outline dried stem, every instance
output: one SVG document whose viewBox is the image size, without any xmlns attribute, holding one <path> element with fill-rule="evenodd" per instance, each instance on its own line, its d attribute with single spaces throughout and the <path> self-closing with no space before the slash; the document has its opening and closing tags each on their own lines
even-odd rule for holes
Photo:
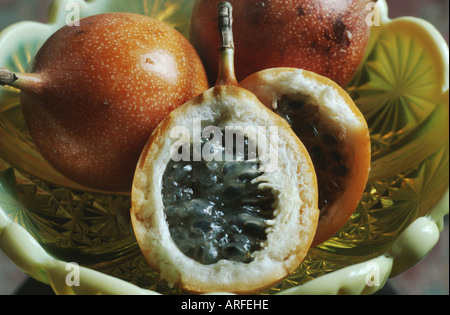
<svg viewBox="0 0 450 315">
<path fill-rule="evenodd" d="M 15 73 L 5 68 L 0 68 L 0 86 L 10 86 L 18 89 L 24 92 L 38 93 L 46 84 L 44 77 L 41 75 L 33 73 Z"/>
<path fill-rule="evenodd" d="M 218 28 L 221 35 L 221 50 L 226 49 L 234 49 L 234 43 L 232 27 L 233 22 L 232 9 L 232 5 L 227 2 L 223 2 L 219 4 L 219 9 L 218 22 L 219 26 Z"/>
<path fill-rule="evenodd" d="M 234 62 L 234 55 L 235 51 L 232 27 L 233 22 L 232 7 L 230 3 L 226 2 L 221 2 L 219 5 L 218 22 L 218 26 L 221 39 L 220 48 L 220 54 L 219 73 L 217 81 L 215 86 L 224 85 L 238 85 L 237 80 L 235 75 Z"/>
<path fill-rule="evenodd" d="M 15 73 L 5 68 L 0 68 L 0 85 L 5 86 L 3 85 L 8 85 L 10 86 L 14 84 L 14 82 L 18 80 L 18 78 Z"/>
</svg>

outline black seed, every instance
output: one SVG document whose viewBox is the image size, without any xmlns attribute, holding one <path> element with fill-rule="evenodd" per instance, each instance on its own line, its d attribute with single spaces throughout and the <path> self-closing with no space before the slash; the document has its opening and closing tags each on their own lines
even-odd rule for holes
<svg viewBox="0 0 450 315">
<path fill-rule="evenodd" d="M 346 166 L 342 165 L 338 167 L 335 170 L 335 172 L 337 175 L 342 177 L 347 175 L 348 171 L 348 168 Z"/>
<path fill-rule="evenodd" d="M 193 172 L 194 176 L 194 178 L 200 185 L 207 186 L 211 186 L 217 183 L 218 179 L 218 177 L 210 172 L 206 165 L 202 164 L 197 166 L 196 166 Z"/>
<path fill-rule="evenodd" d="M 193 240 L 178 241 L 179 247 L 184 254 L 189 257 L 195 257 L 197 248 L 196 244 L 191 241 Z"/>
<path fill-rule="evenodd" d="M 247 212 L 246 213 L 244 212 L 245 213 L 240 213 L 236 215 L 236 224 L 242 228 L 249 222 L 252 221 L 254 221 L 259 219 L 264 221 L 262 218 L 258 218 L 260 217 L 256 214 Z"/>
<path fill-rule="evenodd" d="M 176 201 L 177 200 L 183 201 L 191 199 L 193 197 L 193 193 L 194 193 L 192 188 L 186 188 L 180 187 L 175 190 Z"/>
<path fill-rule="evenodd" d="M 215 202 L 219 202 L 221 201 L 224 184 L 222 183 L 218 183 L 218 184 L 211 186 L 204 190 L 204 195 L 206 195 L 208 200 L 214 201 Z"/>
<path fill-rule="evenodd" d="M 326 159 L 322 149 L 320 146 L 315 146 L 311 148 L 309 152 L 312 160 L 316 168 L 323 169 L 326 167 Z"/>
<path fill-rule="evenodd" d="M 337 139 L 334 135 L 327 133 L 325 135 L 324 133 L 321 137 L 323 143 L 328 146 L 336 146 L 338 144 L 338 140 Z"/>
<path fill-rule="evenodd" d="M 180 184 L 185 183 L 188 179 L 189 181 L 192 171 L 192 165 L 187 164 L 183 166 L 179 165 L 174 165 L 171 170 L 169 175 L 168 178 Z"/>
<path fill-rule="evenodd" d="M 267 223 L 262 219 L 258 217 L 245 221 L 243 228 L 244 233 L 254 236 L 258 238 L 262 238 L 266 235 Z"/>
<path fill-rule="evenodd" d="M 243 205 L 238 211 L 241 213 L 247 213 L 253 215 L 260 215 L 260 214 L 262 211 L 263 210 L 259 207 L 257 206 Z"/>
<path fill-rule="evenodd" d="M 303 119 L 307 118 L 311 118 L 316 114 L 320 111 L 319 110 L 318 106 L 311 104 L 309 104 L 305 106 L 304 107 L 302 110 L 298 111 L 298 115 Z"/>
<path fill-rule="evenodd" d="M 211 221 L 201 220 L 202 221 L 197 221 L 192 224 L 191 229 L 195 234 L 200 234 L 202 235 L 207 234 L 213 231 L 213 224 Z"/>
<path fill-rule="evenodd" d="M 263 174 L 256 170 L 249 170 L 239 175 L 239 180 L 243 181 L 244 182 L 251 181 L 256 178 Z"/>
<path fill-rule="evenodd" d="M 171 188 L 174 187 L 178 187 L 179 185 L 179 184 L 175 179 L 174 181 L 171 177 L 167 176 L 164 179 L 164 185 L 165 185 Z"/>
<path fill-rule="evenodd" d="M 231 202 L 236 200 L 240 198 L 242 194 L 243 188 L 243 186 L 239 184 L 228 185 L 224 190 L 224 201 L 227 202 Z"/>
<path fill-rule="evenodd" d="M 254 241 L 248 235 L 242 234 L 238 234 L 233 236 L 233 242 L 239 243 L 243 245 L 246 247 L 251 246 Z"/>
<path fill-rule="evenodd" d="M 330 156 L 330 158 L 331 162 L 336 163 L 340 163 L 340 162 L 342 159 L 342 154 L 341 156 L 340 152 L 336 151 L 332 151 L 329 156 Z"/>
<path fill-rule="evenodd" d="M 240 166 L 241 163 L 244 163 L 242 162 L 237 162 L 231 161 L 229 162 L 225 162 L 225 165 L 224 163 L 222 171 L 224 175 L 229 176 L 235 175 L 239 172 Z"/>
<path fill-rule="evenodd" d="M 247 171 L 239 175 L 239 179 L 242 181 L 250 181 L 260 176 L 261 174 L 260 172 L 251 170 L 253 171 Z"/>
<path fill-rule="evenodd" d="M 301 119 L 293 126 L 293 130 L 296 134 L 296 135 L 300 137 L 302 141 L 304 141 L 310 138 L 314 139 L 318 134 L 319 132 L 317 128 L 313 122 L 309 120 L 303 121 L 305 120 Z"/>
<path fill-rule="evenodd" d="M 198 261 L 199 261 L 203 264 L 208 265 L 213 264 L 219 261 L 220 258 L 219 253 L 218 246 L 217 242 L 207 242 L 206 244 L 202 245 L 199 246 L 196 251 L 195 255 Z"/>
<path fill-rule="evenodd" d="M 246 263 L 252 261 L 251 253 L 261 249 L 261 244 L 267 237 L 265 232 L 267 228 L 266 220 L 273 218 L 273 210 L 272 206 L 275 199 L 271 188 L 261 188 L 259 183 L 251 183 L 254 179 L 262 175 L 259 169 L 259 162 L 251 161 L 237 161 L 234 155 L 234 161 L 223 161 L 169 162 L 163 178 L 163 197 L 166 218 L 172 238 L 183 253 L 203 264 L 212 264 L 222 259 L 229 259 Z M 249 140 L 244 137 L 245 157 L 249 156 Z M 227 157 L 222 149 L 222 158 Z M 203 139 L 203 145 L 209 139 Z M 293 108 L 300 105 L 293 104 Z M 290 107 L 287 102 L 285 106 Z M 287 108 L 292 112 L 292 108 Z"/>
<path fill-rule="evenodd" d="M 242 172 L 241 171 L 241 175 L 238 177 L 242 180 L 252 180 L 257 177 L 261 176 L 264 173 L 260 172 L 260 170 L 258 164 L 254 162 L 246 162 Z"/>
<path fill-rule="evenodd" d="M 196 216 L 201 216 L 199 217 L 205 216 L 212 215 L 214 211 L 214 203 L 211 202 L 205 199 L 192 199 L 188 204 L 187 209 L 188 211 L 192 211 Z"/>
<path fill-rule="evenodd" d="M 174 226 L 176 227 L 170 227 L 170 231 L 171 235 L 175 242 L 183 242 L 189 239 L 189 235 L 188 231 L 184 228 L 179 226 Z"/>
<path fill-rule="evenodd" d="M 273 219 L 273 209 L 274 199 L 273 197 L 257 205 L 262 209 L 262 212 L 260 214 L 261 217 L 268 219 Z"/>
<path fill-rule="evenodd" d="M 216 175 L 221 174 L 221 164 L 218 162 L 214 160 L 213 161 L 206 163 L 207 168 L 214 174 Z"/>
<path fill-rule="evenodd" d="M 245 262 L 249 262 L 251 259 L 251 254 L 249 249 L 248 249 L 242 244 L 236 242 L 232 242 L 227 244 L 223 247 L 223 255 L 226 259 L 234 261 Z"/>
<path fill-rule="evenodd" d="M 228 224 L 228 225 L 225 226 L 225 231 L 228 235 L 232 236 L 233 235 L 237 235 L 242 233 L 242 229 L 237 226 L 236 223 L 236 218 L 234 214 L 232 217 L 226 215 L 225 217 Z"/>
<path fill-rule="evenodd" d="M 297 101 L 293 101 L 289 103 L 289 107 L 294 110 L 300 110 L 305 106 L 305 102 L 301 100 L 295 100 Z"/>
<path fill-rule="evenodd" d="M 310 129 L 312 135 L 316 136 L 320 133 L 319 132 L 317 128 L 316 125 L 309 121 L 307 123 Z"/>
<path fill-rule="evenodd" d="M 260 194 L 256 194 L 258 195 L 250 196 L 246 197 L 242 199 L 242 201 L 245 205 L 246 204 L 254 206 L 261 206 L 266 202 L 270 201 L 273 198 L 270 196 Z"/>
<path fill-rule="evenodd" d="M 171 218 L 180 216 L 181 214 L 182 216 L 182 212 L 184 209 L 184 207 L 177 205 L 170 205 L 165 207 L 165 212 L 167 216 L 167 217 Z"/>
</svg>

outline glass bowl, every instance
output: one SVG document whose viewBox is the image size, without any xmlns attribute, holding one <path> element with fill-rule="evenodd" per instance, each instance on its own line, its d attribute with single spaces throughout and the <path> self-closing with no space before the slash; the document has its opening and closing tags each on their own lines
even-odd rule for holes
<svg viewBox="0 0 450 315">
<path fill-rule="evenodd" d="M 266 293 L 271 294 L 368 294 L 378 292 L 389 278 L 403 272 L 421 260 L 436 244 L 443 226 L 443 217 L 448 214 L 449 156 L 449 142 L 448 45 L 437 30 L 427 22 L 416 18 L 406 17 L 390 20 L 385 0 L 379 0 L 375 8 L 368 8 L 368 23 L 374 24 L 366 57 L 347 90 L 367 119 L 371 133 L 373 154 L 372 170 L 366 190 L 354 215 L 336 235 L 321 245 L 311 250 L 298 270 Z M 57 294 L 179 294 L 184 292 L 170 287 L 148 266 L 135 240 L 129 217 L 130 197 L 125 194 L 112 194 L 88 189 L 70 181 L 52 168 L 37 151 L 27 129 L 20 107 L 19 91 L 8 87 L 0 87 L 0 247 L 15 264 L 32 277 L 50 285 Z M 18 72 L 24 72 L 43 42 L 77 13 L 82 17 L 104 12 L 123 11 L 139 13 L 158 18 L 175 27 L 187 37 L 194 0 L 137 0 L 127 1 L 101 0 L 56 0 L 49 11 L 49 23 L 22 22 L 9 27 L 0 34 L 0 66 Z M 75 284 L 67 280 L 74 268 L 79 268 L 80 282 Z"/>
</svg>

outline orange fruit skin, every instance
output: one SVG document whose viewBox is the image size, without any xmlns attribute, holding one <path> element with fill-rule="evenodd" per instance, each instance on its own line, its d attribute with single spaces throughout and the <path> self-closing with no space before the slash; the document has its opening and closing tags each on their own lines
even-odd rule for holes
<svg viewBox="0 0 450 315">
<path fill-rule="evenodd" d="M 351 168 L 346 180 L 346 189 L 341 193 L 340 200 L 332 205 L 328 210 L 326 215 L 320 215 L 318 226 L 312 247 L 319 245 L 327 240 L 340 230 L 349 219 L 356 209 L 366 188 L 371 168 L 371 145 L 370 134 L 366 120 L 349 95 L 334 82 L 325 77 L 310 72 L 310 73 L 304 71 L 304 75 L 322 84 L 332 86 L 346 102 L 353 113 L 364 127 L 351 130 L 352 139 L 347 139 L 345 151 L 348 153 L 351 160 Z"/>
<path fill-rule="evenodd" d="M 366 22 L 367 11 L 365 6 L 372 0 L 313 0 L 228 0 L 233 5 L 234 23 L 234 38 L 236 49 L 236 74 L 238 81 L 260 70 L 278 67 L 292 67 L 312 71 L 327 77 L 343 86 L 349 82 L 363 58 L 368 40 L 370 28 Z M 222 0 L 199 0 L 196 5 L 193 12 L 190 39 L 204 63 L 209 78 L 212 84 L 217 77 L 217 67 L 219 56 L 217 45 L 219 38 L 216 25 L 217 5 Z"/>
<path fill-rule="evenodd" d="M 130 191 L 135 168 L 141 152 L 152 132 L 161 120 L 174 109 L 208 88 L 206 73 L 196 52 L 189 42 L 173 28 L 160 21 L 141 15 L 126 13 L 110 13 L 88 17 L 80 21 L 80 26 L 64 27 L 51 36 L 38 53 L 33 62 L 31 72 L 41 80 L 23 87 L 21 97 L 24 115 L 32 136 L 40 152 L 56 169 L 69 178 L 88 187 L 111 191 Z"/>
<path fill-rule="evenodd" d="M 325 85 L 333 88 L 344 100 L 351 112 L 358 121 L 357 125 L 344 122 L 337 123 L 334 127 L 346 130 L 347 137 L 343 141 L 343 146 L 341 149 L 345 154 L 347 160 L 348 172 L 345 177 L 344 188 L 339 194 L 334 203 L 328 205 L 326 212 L 321 213 L 315 237 L 312 244 L 312 247 L 319 245 L 337 233 L 344 225 L 355 211 L 360 201 L 366 187 L 370 171 L 371 159 L 371 145 L 370 134 L 366 120 L 347 92 L 336 83 L 325 77 L 309 71 L 302 71 L 303 76 L 316 82 L 321 85 Z M 261 78 L 263 73 L 270 73 L 272 77 L 280 73 L 296 71 L 298 69 L 288 68 L 276 68 L 269 69 L 253 74 L 241 82 L 241 86 L 251 91 L 261 85 Z M 263 103 L 267 106 L 271 106 L 273 100 L 267 99 L 267 94 Z M 256 94 L 259 97 L 263 96 Z"/>
</svg>

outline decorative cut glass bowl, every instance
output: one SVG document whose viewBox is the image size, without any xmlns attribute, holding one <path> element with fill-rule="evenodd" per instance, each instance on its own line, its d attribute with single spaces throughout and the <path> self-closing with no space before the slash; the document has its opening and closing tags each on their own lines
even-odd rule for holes
<svg viewBox="0 0 450 315">
<path fill-rule="evenodd" d="M 336 235 L 310 252 L 298 270 L 266 293 L 273 294 L 369 294 L 381 289 L 389 277 L 397 275 L 420 261 L 436 244 L 443 226 L 443 217 L 448 214 L 449 156 L 449 140 L 448 45 L 436 29 L 424 20 L 407 17 L 390 20 L 385 0 L 378 0 L 374 16 L 380 15 L 380 26 L 373 26 L 366 58 L 347 89 L 367 119 L 371 133 L 373 154 L 372 170 L 366 190 L 354 215 Z M 86 189 L 65 178 L 53 169 L 38 153 L 28 132 L 20 107 L 19 90 L 0 86 L 0 247 L 13 262 L 33 278 L 51 285 L 57 294 L 178 294 L 184 292 L 170 287 L 147 264 L 135 240 L 129 217 L 130 199 L 128 195 L 112 194 Z M 11 26 L 0 33 L 0 66 L 18 72 L 26 71 L 35 54 L 47 38 L 66 23 L 71 12 L 79 12 L 82 17 L 104 12 L 123 11 L 145 14 L 163 20 L 188 36 L 189 22 L 194 0 L 139 0 L 125 1 L 103 0 L 56 0 L 49 11 L 49 24 L 22 22 Z M 80 266 L 80 286 L 68 286 L 66 280 L 72 261 Z"/>
</svg>

